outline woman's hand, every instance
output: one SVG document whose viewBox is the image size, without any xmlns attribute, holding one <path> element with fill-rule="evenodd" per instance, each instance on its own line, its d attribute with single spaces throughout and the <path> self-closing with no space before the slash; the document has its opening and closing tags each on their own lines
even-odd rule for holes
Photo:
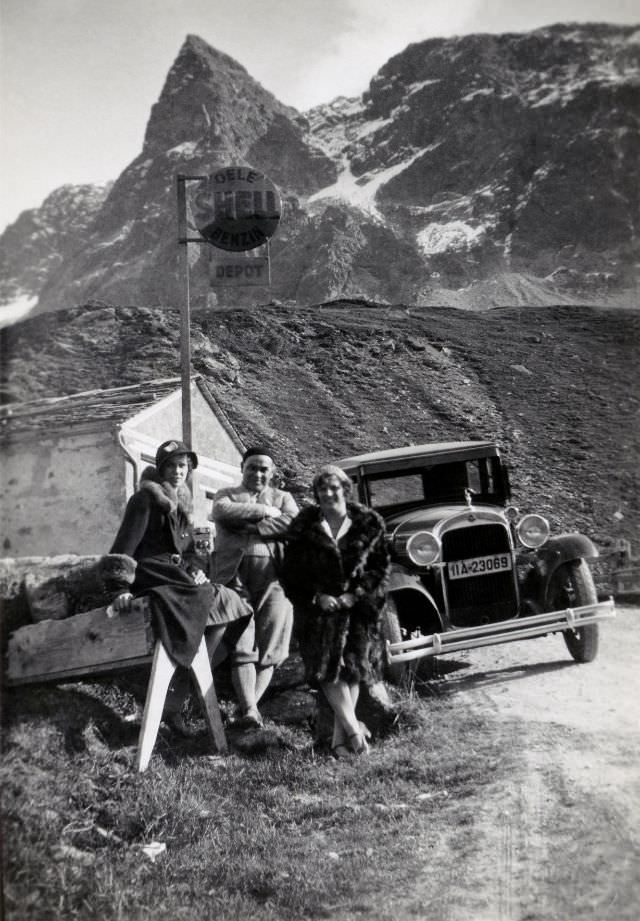
<svg viewBox="0 0 640 921">
<path fill-rule="evenodd" d="M 356 602 L 356 596 L 352 593 L 344 593 L 337 598 L 337 600 L 340 608 L 345 609 L 349 609 L 353 607 Z"/>
<path fill-rule="evenodd" d="M 126 592 L 119 595 L 113 600 L 109 606 L 109 609 L 115 614 L 131 613 L 134 596 L 130 593 Z"/>
<path fill-rule="evenodd" d="M 338 599 L 334 596 L 322 593 L 316 594 L 315 603 L 324 613 L 332 613 L 338 610 L 340 606 Z"/>
</svg>

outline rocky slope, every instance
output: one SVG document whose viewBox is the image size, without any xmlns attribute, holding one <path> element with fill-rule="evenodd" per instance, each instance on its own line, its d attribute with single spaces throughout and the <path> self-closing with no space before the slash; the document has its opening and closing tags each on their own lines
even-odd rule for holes
<svg viewBox="0 0 640 921">
<path fill-rule="evenodd" d="M 24 211 L 15 222 L 7 228 L 0 239 L 0 304 L 12 306 L 16 318 L 37 300 L 37 294 L 59 267 L 81 247 L 89 227 L 103 204 L 110 186 L 86 185 L 65 185 L 52 192 L 39 208 Z"/>
<path fill-rule="evenodd" d="M 141 153 L 118 178 L 79 247 L 72 247 L 59 266 L 33 258 L 7 261 L 6 291 L 20 289 L 39 296 L 38 310 L 49 311 L 101 298 L 117 304 L 176 305 L 181 291 L 177 262 L 175 174 L 207 174 L 220 165 L 249 164 L 269 175 L 282 191 L 284 215 L 272 244 L 272 288 L 210 289 L 205 264 L 213 248 L 192 246 L 192 302 L 263 303 L 273 298 L 305 304 L 345 296 L 411 304 L 438 304 L 474 308 L 533 303 L 637 303 L 640 137 L 640 29 L 602 24 L 566 24 L 519 35 L 479 35 L 419 42 L 394 57 L 374 76 L 361 99 L 339 99 L 301 115 L 266 92 L 241 65 L 194 36 L 187 37 L 151 112 Z M 0 252 L 23 232 L 15 224 L 0 239 Z"/>
<path fill-rule="evenodd" d="M 244 442 L 267 439 L 274 445 L 291 487 L 302 487 L 316 463 L 373 449 L 437 440 L 495 438 L 504 448 L 513 469 L 514 499 L 521 507 L 548 515 L 556 527 L 584 530 L 600 544 L 624 536 L 637 547 L 639 519 L 640 396 L 637 365 L 640 319 L 636 311 L 563 307 L 507 308 L 481 313 L 442 308 L 389 306 L 340 301 L 307 308 L 279 306 L 194 312 L 192 328 L 193 369 L 205 376 Z M 13 401 L 126 384 L 179 374 L 179 314 L 162 308 L 139 308 L 102 305 L 34 317 L 1 332 L 4 399 Z"/>
</svg>

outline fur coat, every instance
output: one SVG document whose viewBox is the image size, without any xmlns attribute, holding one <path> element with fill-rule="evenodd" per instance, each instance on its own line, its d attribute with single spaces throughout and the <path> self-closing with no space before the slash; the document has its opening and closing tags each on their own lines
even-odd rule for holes
<svg viewBox="0 0 640 921">
<path fill-rule="evenodd" d="M 242 632 L 252 612 L 232 589 L 207 582 L 196 584 L 191 574 L 195 570 L 204 568 L 194 551 L 191 492 L 186 486 L 175 488 L 160 480 L 154 468 L 147 468 L 143 474 L 138 491 L 129 499 L 122 522 L 110 552 L 125 554 L 133 558 L 137 564 L 131 592 L 149 597 L 153 626 L 171 656 L 179 665 L 188 666 L 192 660 L 207 625 L 237 622 L 237 631 Z"/>
<path fill-rule="evenodd" d="M 381 615 L 389 566 L 389 557 L 383 520 L 375 511 L 349 501 L 347 511 L 352 523 L 348 531 L 335 543 L 322 526 L 323 515 L 318 505 L 304 508 L 293 521 L 289 529 L 280 578 L 284 589 L 294 606 L 294 628 L 305 667 L 307 681 L 313 687 L 340 679 L 352 683 L 363 682 L 370 684 L 380 679 L 383 660 L 383 643 L 381 631 Z M 313 602 L 317 594 L 339 595 L 345 592 L 355 593 L 356 603 L 352 608 L 326 614 Z"/>
</svg>

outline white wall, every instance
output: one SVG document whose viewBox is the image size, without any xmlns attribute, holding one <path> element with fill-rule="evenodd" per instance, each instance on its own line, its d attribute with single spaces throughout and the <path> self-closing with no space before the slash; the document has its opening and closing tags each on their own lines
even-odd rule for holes
<svg viewBox="0 0 640 921">
<path fill-rule="evenodd" d="M 159 444 L 171 438 L 181 439 L 181 401 L 179 391 L 126 421 L 121 428 L 124 447 L 120 444 L 117 426 L 108 422 L 100 432 L 24 436 L 2 444 L 0 478 L 0 557 L 45 556 L 70 553 L 87 554 L 107 553 L 118 529 L 126 503 L 142 470 L 154 457 Z M 213 494 L 221 487 L 236 484 L 240 479 L 240 452 L 206 401 L 194 387 L 192 406 L 194 445 L 201 462 L 193 478 L 195 525 L 200 526 L 207 524 Z M 132 457 L 136 470 L 125 459 L 125 449 Z"/>
<path fill-rule="evenodd" d="M 2 474 L 0 486 L 0 553 L 3 557 L 56 555 L 64 553 L 97 554 L 108 552 L 120 522 L 125 503 L 125 461 L 115 430 L 80 434 L 58 434 L 26 440 L 21 439 L 2 447 Z"/>
</svg>

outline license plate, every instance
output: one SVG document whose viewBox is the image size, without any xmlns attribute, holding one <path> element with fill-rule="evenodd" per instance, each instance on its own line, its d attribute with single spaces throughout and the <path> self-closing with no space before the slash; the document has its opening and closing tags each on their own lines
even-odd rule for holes
<svg viewBox="0 0 640 921">
<path fill-rule="evenodd" d="M 512 570 L 512 562 L 510 553 L 494 555 L 449 562 L 448 565 L 448 574 L 450 580 L 493 574 L 497 572 L 502 572 Z"/>
</svg>

